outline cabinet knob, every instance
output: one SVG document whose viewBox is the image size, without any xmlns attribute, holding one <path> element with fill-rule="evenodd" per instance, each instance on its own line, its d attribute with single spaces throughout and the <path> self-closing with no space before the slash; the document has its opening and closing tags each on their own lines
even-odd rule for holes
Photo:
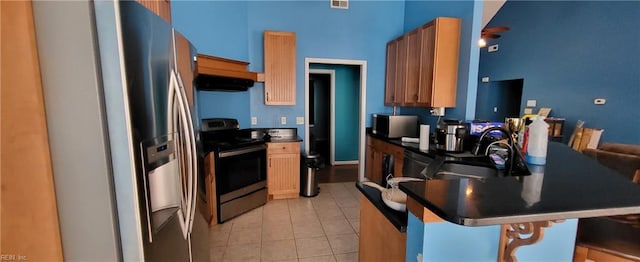
<svg viewBox="0 0 640 262">
<path fill-rule="evenodd" d="M 285 150 L 287 148 L 283 146 L 282 149 Z"/>
</svg>

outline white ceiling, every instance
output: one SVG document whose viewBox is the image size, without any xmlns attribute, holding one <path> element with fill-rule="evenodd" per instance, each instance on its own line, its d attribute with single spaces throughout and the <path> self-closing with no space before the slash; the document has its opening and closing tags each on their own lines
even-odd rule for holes
<svg viewBox="0 0 640 262">
<path fill-rule="evenodd" d="M 495 15 L 498 11 L 504 4 L 507 0 L 484 0 L 483 5 L 483 11 L 482 26 L 483 30 L 489 22 Z"/>
</svg>

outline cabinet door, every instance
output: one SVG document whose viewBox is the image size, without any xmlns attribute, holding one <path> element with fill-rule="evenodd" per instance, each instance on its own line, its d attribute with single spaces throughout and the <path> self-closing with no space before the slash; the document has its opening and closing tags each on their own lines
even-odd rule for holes
<svg viewBox="0 0 640 262">
<path fill-rule="evenodd" d="M 404 101 L 404 95 L 406 85 L 407 71 L 408 45 L 408 41 L 407 37 L 402 37 L 398 39 L 398 46 L 396 50 L 396 70 L 395 79 L 396 77 L 395 86 L 395 98 L 394 102 L 401 105 Z"/>
<path fill-rule="evenodd" d="M 396 61 L 397 61 L 396 57 L 398 45 L 398 41 L 392 41 L 387 44 L 386 63 L 386 70 L 385 93 L 385 105 L 390 106 L 394 105 L 396 100 L 395 99 L 396 67 Z"/>
<path fill-rule="evenodd" d="M 291 198 L 297 197 L 299 195 L 300 173 L 299 163 L 300 164 L 299 154 L 288 154 L 273 154 L 269 155 L 267 171 L 268 177 L 268 195 L 274 199 Z"/>
<path fill-rule="evenodd" d="M 419 106 L 419 96 L 420 66 L 420 34 L 419 30 L 415 30 L 406 35 L 407 54 L 405 62 L 406 63 L 405 86 L 404 98 L 403 105 L 408 106 Z"/>
<path fill-rule="evenodd" d="M 461 20 L 456 18 L 446 18 L 442 17 L 435 20 L 435 32 L 434 47 L 435 53 L 433 61 L 433 76 L 432 107 L 455 107 L 456 98 L 457 80 L 459 52 L 460 30 Z"/>
<path fill-rule="evenodd" d="M 296 105 L 296 79 L 295 75 L 296 71 L 296 37 L 295 32 L 264 31 L 264 73 L 265 105 Z"/>
<path fill-rule="evenodd" d="M 431 100 L 433 97 L 433 75 L 434 69 L 433 65 L 435 48 L 434 44 L 435 40 L 435 27 L 433 23 L 421 28 L 419 32 L 421 40 L 420 45 L 419 65 L 420 67 L 419 86 L 418 99 L 422 105 L 429 107 L 432 106 Z"/>
<path fill-rule="evenodd" d="M 295 198 L 299 196 L 300 186 L 300 146 L 298 142 L 292 143 L 267 143 L 267 185 L 269 198 L 272 199 Z"/>
</svg>

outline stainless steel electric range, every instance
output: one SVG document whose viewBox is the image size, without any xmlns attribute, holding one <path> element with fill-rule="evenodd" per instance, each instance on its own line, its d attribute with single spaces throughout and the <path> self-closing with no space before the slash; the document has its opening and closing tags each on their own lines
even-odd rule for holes
<svg viewBox="0 0 640 262">
<path fill-rule="evenodd" d="M 240 130 L 236 119 L 222 118 L 202 119 L 201 139 L 205 153 L 214 152 L 214 171 L 217 202 L 218 223 L 222 223 L 234 217 L 265 204 L 267 200 L 266 177 L 266 146 L 264 140 L 251 137 L 251 132 L 246 130 Z"/>
</svg>

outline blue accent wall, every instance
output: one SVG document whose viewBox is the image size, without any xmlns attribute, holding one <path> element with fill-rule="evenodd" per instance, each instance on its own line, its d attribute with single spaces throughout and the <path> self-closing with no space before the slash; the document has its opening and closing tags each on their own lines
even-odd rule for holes
<svg viewBox="0 0 640 262">
<path fill-rule="evenodd" d="M 197 49 L 198 53 L 245 61 L 249 61 L 248 56 L 249 52 L 247 31 L 248 25 L 248 1 L 193 1 L 175 0 L 171 2 L 173 26 L 192 42 Z M 199 117 L 203 118 L 224 117 L 238 119 L 241 128 L 250 128 L 250 115 L 249 92 L 197 91 Z"/>
<path fill-rule="evenodd" d="M 223 116 L 238 118 L 242 127 L 248 127 L 251 115 L 259 118 L 256 127 L 280 127 L 280 117 L 284 115 L 288 119 L 286 127 L 297 127 L 300 136 L 304 138 L 304 129 L 302 125 L 295 125 L 295 117 L 304 116 L 304 57 L 363 60 L 367 60 L 367 80 L 367 114 L 366 125 L 370 126 L 370 113 L 391 112 L 383 105 L 384 95 L 385 52 L 387 42 L 403 33 L 404 1 L 352 1 L 348 10 L 330 9 L 328 1 L 172 1 L 172 15 L 174 26 L 192 41 L 200 53 L 216 55 L 250 62 L 249 69 L 256 72 L 263 72 L 263 30 L 294 31 L 297 35 L 296 106 L 264 106 L 264 85 L 258 82 L 247 93 L 199 92 L 200 117 Z"/>
<path fill-rule="evenodd" d="M 359 95 L 360 89 L 360 66 L 316 64 L 311 64 L 309 69 L 330 69 L 335 70 L 335 161 L 349 161 L 358 160 L 359 141 L 358 136 L 360 99 Z"/>
<path fill-rule="evenodd" d="M 450 16 L 463 18 L 458 86 L 457 108 L 447 109 L 447 118 L 472 119 L 474 114 L 477 79 L 478 50 L 474 44 L 479 36 L 482 7 L 482 1 L 406 1 L 401 0 L 379 1 L 351 1 L 348 10 L 329 8 L 327 1 L 190 1 L 178 0 L 172 2 L 172 16 L 174 26 L 191 40 L 200 53 L 215 55 L 250 62 L 249 69 L 256 72 L 263 72 L 263 30 L 294 31 L 297 35 L 297 48 L 296 77 L 297 86 L 295 106 L 264 106 L 264 84 L 258 83 L 247 92 L 235 93 L 204 91 L 198 92 L 199 114 L 202 118 L 213 117 L 237 117 L 242 127 L 249 127 L 251 115 L 259 118 L 256 127 L 279 127 L 281 115 L 288 118 L 286 127 L 297 127 L 300 136 L 304 137 L 304 126 L 295 124 L 295 117 L 304 117 L 304 58 L 321 58 L 367 60 L 366 126 L 370 126 L 371 113 L 390 113 L 392 109 L 383 105 L 384 93 L 386 43 L 407 31 L 438 16 Z M 430 117 L 427 109 L 402 109 L 401 113 L 414 111 L 435 127 L 435 118 Z"/>
<path fill-rule="evenodd" d="M 480 63 L 480 77 L 488 76 L 493 81 L 524 78 L 522 105 L 526 105 L 526 99 L 537 99 L 536 113 L 540 107 L 550 107 L 552 116 L 566 118 L 565 139 L 571 134 L 577 120 L 584 120 L 587 127 L 600 128 L 605 129 L 600 142 L 614 142 L 640 144 L 640 112 L 638 105 L 640 98 L 640 32 L 637 28 L 640 23 L 640 1 L 508 1 L 487 26 L 510 26 L 510 30 L 501 34 L 501 38 L 489 41 L 488 45 L 499 44 L 499 51 L 487 54 L 486 48 L 482 49 Z M 593 105 L 594 98 L 605 98 L 608 102 L 604 105 Z"/>
</svg>

